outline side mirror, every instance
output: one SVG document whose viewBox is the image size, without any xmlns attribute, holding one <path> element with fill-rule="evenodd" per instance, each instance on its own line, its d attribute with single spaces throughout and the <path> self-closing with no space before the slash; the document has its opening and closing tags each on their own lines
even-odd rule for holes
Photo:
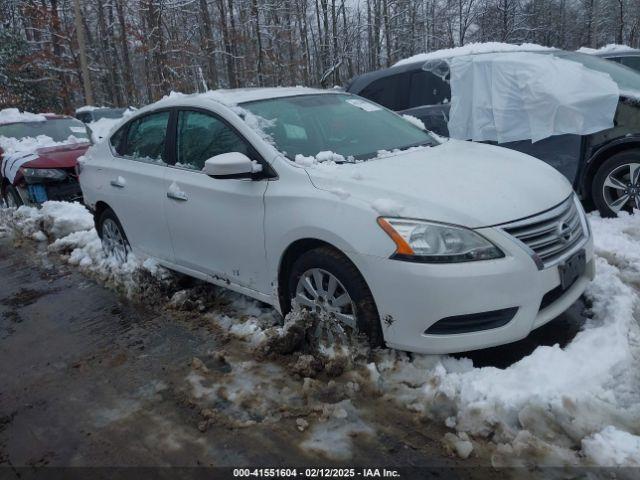
<svg viewBox="0 0 640 480">
<path fill-rule="evenodd" d="M 243 154 L 239 152 L 229 152 L 212 157 L 206 161 L 203 169 L 204 173 L 212 177 L 222 179 L 245 178 L 250 178 L 253 173 L 257 170 L 254 166 L 253 161 Z"/>
</svg>

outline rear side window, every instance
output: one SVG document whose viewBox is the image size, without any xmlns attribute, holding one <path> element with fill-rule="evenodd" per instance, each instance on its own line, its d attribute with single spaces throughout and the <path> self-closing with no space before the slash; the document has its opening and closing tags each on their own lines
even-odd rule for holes
<svg viewBox="0 0 640 480">
<path fill-rule="evenodd" d="M 627 57 L 622 57 L 620 61 L 623 65 L 627 66 L 635 70 L 640 71 L 640 57 L 629 56 Z"/>
<path fill-rule="evenodd" d="M 428 105 L 435 105 L 448 103 L 451 95 L 450 86 L 447 82 L 430 72 L 421 70 L 412 73 L 410 82 L 409 108 Z"/>
<path fill-rule="evenodd" d="M 132 121 L 129 125 L 127 136 L 126 146 L 124 150 L 124 156 L 151 163 L 165 163 L 167 158 L 165 145 L 167 129 L 170 113 L 169 111 L 165 111 L 147 115 Z"/>
<path fill-rule="evenodd" d="M 197 170 L 202 170 L 206 160 L 220 154 L 232 152 L 239 152 L 251 157 L 250 148 L 248 144 L 238 133 L 217 117 L 197 111 L 180 111 L 178 119 L 177 144 L 177 157 L 176 166 Z"/>
<path fill-rule="evenodd" d="M 406 74 L 398 74 L 381 78 L 374 81 L 361 91 L 359 95 L 375 102 L 383 106 L 392 110 L 403 110 L 406 106 L 403 97 L 404 90 L 403 85 L 406 78 Z"/>
</svg>

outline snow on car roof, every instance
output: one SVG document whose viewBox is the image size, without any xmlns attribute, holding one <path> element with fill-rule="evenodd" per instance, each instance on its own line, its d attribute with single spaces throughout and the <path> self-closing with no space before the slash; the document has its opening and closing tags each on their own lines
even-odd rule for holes
<svg viewBox="0 0 640 480">
<path fill-rule="evenodd" d="M 596 49 L 587 47 L 582 47 L 576 51 L 582 53 L 594 55 L 602 55 L 624 53 L 629 53 L 633 52 L 640 53 L 640 50 L 630 47 L 626 45 L 616 44 L 608 44 L 604 46 Z"/>
<path fill-rule="evenodd" d="M 555 48 L 547 47 L 531 43 L 524 43 L 519 45 L 497 42 L 486 42 L 484 43 L 472 43 L 459 47 L 438 50 L 431 52 L 418 54 L 399 61 L 391 67 L 395 67 L 420 62 L 450 58 L 467 55 L 488 53 L 511 52 L 534 51 L 543 51 L 556 50 Z"/>
<path fill-rule="evenodd" d="M 160 105 L 165 106 L 178 105 L 185 100 L 210 101 L 221 103 L 228 106 L 233 106 L 248 102 L 262 100 L 300 95 L 335 93 L 332 91 L 303 87 L 266 87 L 264 88 L 251 88 L 225 89 L 213 90 L 202 93 L 188 94 L 184 94 L 177 92 L 172 92 L 167 96 L 155 103 L 154 106 Z"/>
<path fill-rule="evenodd" d="M 23 122 L 41 122 L 47 120 L 47 116 L 43 114 L 36 114 L 29 112 L 21 112 L 16 108 L 8 108 L 6 109 L 0 110 L 0 124 L 5 124 Z"/>
</svg>

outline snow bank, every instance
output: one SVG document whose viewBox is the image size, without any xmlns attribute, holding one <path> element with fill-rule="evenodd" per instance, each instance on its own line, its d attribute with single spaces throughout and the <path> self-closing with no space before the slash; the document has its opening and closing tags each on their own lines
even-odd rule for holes
<svg viewBox="0 0 640 480">
<path fill-rule="evenodd" d="M 543 55 L 526 52 L 513 52 L 453 58 L 449 63 L 451 75 L 451 107 L 448 125 L 450 137 L 466 140 L 507 142 L 530 139 L 534 142 L 554 135 L 569 134 L 585 135 L 613 127 L 613 121 L 620 95 L 618 86 L 608 74 L 590 69 L 579 63 L 549 55 Z"/>
<path fill-rule="evenodd" d="M 580 53 L 591 54 L 611 54 L 629 52 L 640 52 L 640 51 L 626 45 L 614 44 L 608 44 L 604 46 L 599 48 L 582 47 L 576 51 Z"/>
<path fill-rule="evenodd" d="M 16 108 L 9 108 L 0 110 L 0 124 L 5 123 L 28 122 L 37 122 L 46 121 L 46 117 L 41 114 L 36 114 L 28 112 L 21 112 Z"/>
<path fill-rule="evenodd" d="M 612 467 L 629 466 L 640 467 L 640 437 L 617 429 L 611 426 L 608 426 L 600 432 L 596 433 L 582 441 L 582 449 L 586 457 L 598 465 Z"/>
<path fill-rule="evenodd" d="M 497 42 L 487 42 L 483 43 L 472 43 L 459 47 L 447 49 L 443 49 L 431 52 L 418 54 L 399 61 L 392 66 L 394 67 L 413 63 L 444 59 L 468 55 L 484 53 L 510 52 L 521 51 L 549 51 L 555 49 L 535 44 L 525 43 L 519 45 Z"/>
<path fill-rule="evenodd" d="M 78 203 L 47 201 L 40 208 L 23 206 L 13 211 L 4 208 L 0 217 L 0 230 L 4 235 L 12 231 L 24 238 L 28 238 L 41 242 L 48 241 L 47 251 L 59 254 L 70 264 L 80 267 L 83 271 L 103 282 L 122 290 L 130 297 L 157 295 L 160 287 L 171 280 L 172 274 L 161 268 L 152 259 L 140 260 L 130 253 L 125 264 L 121 264 L 116 260 L 105 255 L 95 228 L 92 214 L 82 205 Z"/>
</svg>

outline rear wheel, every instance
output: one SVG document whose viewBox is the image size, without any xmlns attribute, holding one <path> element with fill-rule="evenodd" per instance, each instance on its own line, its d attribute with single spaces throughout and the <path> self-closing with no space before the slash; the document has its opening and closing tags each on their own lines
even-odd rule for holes
<svg viewBox="0 0 640 480">
<path fill-rule="evenodd" d="M 607 217 L 615 217 L 621 211 L 633 212 L 633 209 L 640 209 L 640 149 L 633 149 L 615 154 L 603 163 L 595 175 L 592 185 L 592 194 L 594 202 L 601 215 Z"/>
<path fill-rule="evenodd" d="M 2 192 L 3 199 L 4 203 L 7 208 L 15 209 L 18 208 L 24 204 L 17 190 L 14 186 L 9 184 L 5 186 Z"/>
<path fill-rule="evenodd" d="M 314 333 L 315 337 L 322 337 L 332 343 L 340 336 L 343 343 L 349 334 L 365 334 L 373 347 L 383 346 L 383 337 L 378 314 L 373 297 L 364 279 L 352 262 L 339 252 L 329 247 L 320 247 L 302 254 L 293 264 L 289 278 L 288 289 L 291 302 L 303 308 L 320 315 L 321 320 L 316 326 Z"/>
<path fill-rule="evenodd" d="M 100 215 L 98 221 L 98 230 L 102 242 L 102 246 L 107 256 L 115 259 L 120 263 L 126 262 L 130 248 L 129 243 L 122 227 L 116 215 L 111 209 L 107 208 Z"/>
</svg>

